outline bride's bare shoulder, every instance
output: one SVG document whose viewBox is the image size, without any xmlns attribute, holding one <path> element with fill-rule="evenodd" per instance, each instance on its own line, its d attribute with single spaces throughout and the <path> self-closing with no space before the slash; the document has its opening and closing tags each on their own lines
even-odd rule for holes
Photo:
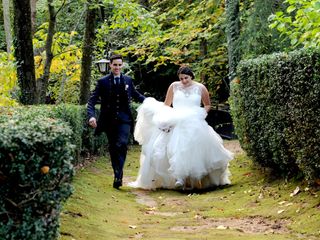
<svg viewBox="0 0 320 240">
<path fill-rule="evenodd" d="M 205 85 L 203 83 L 197 82 L 196 84 L 202 89 L 207 89 Z"/>
<path fill-rule="evenodd" d="M 171 86 L 176 86 L 180 84 L 180 81 L 175 81 L 171 83 Z"/>
<path fill-rule="evenodd" d="M 174 89 L 174 91 L 177 87 L 178 89 L 181 83 L 179 82 L 181 81 L 175 81 L 171 83 L 170 88 Z"/>
</svg>

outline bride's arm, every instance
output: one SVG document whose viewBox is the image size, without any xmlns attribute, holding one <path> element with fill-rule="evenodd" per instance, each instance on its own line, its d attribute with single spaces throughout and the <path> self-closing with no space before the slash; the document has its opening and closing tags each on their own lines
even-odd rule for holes
<svg viewBox="0 0 320 240">
<path fill-rule="evenodd" d="M 211 107 L 211 103 L 209 93 L 207 89 L 203 84 L 202 86 L 202 102 L 206 111 L 209 112 L 209 111 Z"/>
<path fill-rule="evenodd" d="M 173 82 L 169 87 L 167 91 L 166 97 L 164 103 L 165 105 L 170 106 L 171 106 L 173 99 Z"/>
</svg>

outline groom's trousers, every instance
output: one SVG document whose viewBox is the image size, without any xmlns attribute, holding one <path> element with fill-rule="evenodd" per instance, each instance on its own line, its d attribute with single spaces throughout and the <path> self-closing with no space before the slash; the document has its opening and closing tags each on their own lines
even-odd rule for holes
<svg viewBox="0 0 320 240">
<path fill-rule="evenodd" d="M 108 139 L 108 144 L 109 152 L 113 169 L 114 173 L 114 177 L 116 181 L 122 181 L 123 173 L 123 169 L 126 158 L 127 152 L 127 147 L 129 140 L 131 125 L 130 123 L 118 123 L 114 125 L 109 127 L 108 127 L 107 131 L 106 131 Z"/>
</svg>

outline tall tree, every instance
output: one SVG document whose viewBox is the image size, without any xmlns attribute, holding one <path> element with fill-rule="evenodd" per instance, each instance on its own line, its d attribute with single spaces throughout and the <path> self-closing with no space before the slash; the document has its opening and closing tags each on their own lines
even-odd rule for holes
<svg viewBox="0 0 320 240">
<path fill-rule="evenodd" d="M 35 32 L 36 28 L 36 6 L 37 0 L 30 0 L 31 12 L 31 17 L 32 27 L 33 33 Z"/>
<path fill-rule="evenodd" d="M 238 63 L 240 59 L 240 53 L 238 47 L 238 41 L 240 34 L 240 27 L 239 0 L 227 0 L 225 1 L 226 5 L 226 17 L 227 25 L 226 30 L 227 40 L 228 54 L 229 76 L 229 80 L 232 80 L 236 75 L 236 68 Z"/>
<path fill-rule="evenodd" d="M 208 48 L 206 39 L 201 39 L 199 46 L 200 44 L 200 56 L 204 58 L 205 58 L 208 52 Z M 203 72 L 200 73 L 200 78 L 202 82 L 204 82 L 206 78 L 206 74 Z"/>
<path fill-rule="evenodd" d="M 31 19 L 30 0 L 13 0 L 14 26 L 14 32 L 15 36 L 14 41 L 14 50 L 15 56 L 17 63 L 17 77 L 21 92 L 19 97 L 22 104 L 33 104 L 37 103 L 37 96 L 35 74 L 34 56 L 33 52 L 32 35 Z"/>
<path fill-rule="evenodd" d="M 6 41 L 7 51 L 9 53 L 11 52 L 12 40 L 11 28 L 10 13 L 10 1 L 8 0 L 4 0 L 2 1 L 3 5 L 3 9 L 4 25 Z"/>
<path fill-rule="evenodd" d="M 88 0 L 86 4 L 86 11 L 85 28 L 84 39 L 82 49 L 83 56 L 82 57 L 81 67 L 80 88 L 80 104 L 86 104 L 88 100 L 90 94 L 91 76 L 92 57 L 95 37 L 95 25 L 96 13 L 97 9 L 95 7 L 91 6 L 92 2 L 92 0 Z"/>
<path fill-rule="evenodd" d="M 53 0 L 47 0 L 48 9 L 49 13 L 49 23 L 48 30 L 45 47 L 46 56 L 44 68 L 44 71 L 42 75 L 38 80 L 38 84 L 39 100 L 41 103 L 45 103 L 47 90 L 49 81 L 51 64 L 53 59 L 52 47 L 53 41 L 53 37 L 55 33 L 56 19 L 56 14 L 55 9 L 53 5 Z"/>
</svg>

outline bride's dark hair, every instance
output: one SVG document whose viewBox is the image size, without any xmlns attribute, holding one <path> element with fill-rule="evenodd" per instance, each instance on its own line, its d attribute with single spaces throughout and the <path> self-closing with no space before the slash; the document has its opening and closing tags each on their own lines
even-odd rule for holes
<svg viewBox="0 0 320 240">
<path fill-rule="evenodd" d="M 193 79 L 195 78 L 193 71 L 187 66 L 182 66 L 178 69 L 177 74 L 177 75 L 182 74 L 188 75 L 191 76 L 192 80 Z"/>
</svg>

